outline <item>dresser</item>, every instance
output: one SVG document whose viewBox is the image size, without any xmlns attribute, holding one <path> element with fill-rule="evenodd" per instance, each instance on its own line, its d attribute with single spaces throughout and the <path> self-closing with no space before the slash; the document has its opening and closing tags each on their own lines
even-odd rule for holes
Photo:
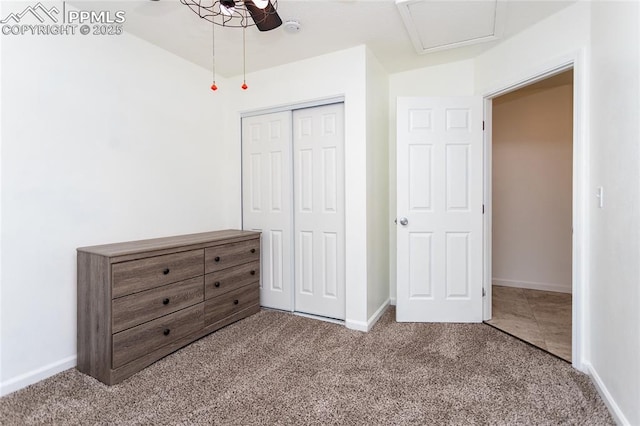
<svg viewBox="0 0 640 426">
<path fill-rule="evenodd" d="M 174 351 L 218 329 L 259 311 L 260 247 L 260 233 L 250 231 L 225 230 L 219 231 L 77 248 L 77 369 L 109 385 L 119 382 Z"/>
</svg>

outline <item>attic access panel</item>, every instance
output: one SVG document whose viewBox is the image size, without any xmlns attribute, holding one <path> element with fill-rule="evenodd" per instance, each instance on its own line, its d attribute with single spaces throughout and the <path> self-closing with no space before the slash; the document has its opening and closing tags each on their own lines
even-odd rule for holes
<svg viewBox="0 0 640 426">
<path fill-rule="evenodd" d="M 481 0 L 463 1 L 441 0 L 396 0 L 396 5 L 411 39 L 418 54 L 423 54 L 441 50 L 450 49 L 472 44 L 493 41 L 501 37 L 503 33 L 506 4 L 506 0 Z"/>
</svg>

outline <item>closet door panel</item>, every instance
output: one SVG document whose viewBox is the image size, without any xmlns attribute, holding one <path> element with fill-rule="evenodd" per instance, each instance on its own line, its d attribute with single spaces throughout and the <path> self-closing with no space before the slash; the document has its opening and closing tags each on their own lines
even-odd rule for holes
<svg viewBox="0 0 640 426">
<path fill-rule="evenodd" d="M 295 256 L 295 298 L 294 307 L 296 311 L 340 319 L 345 319 L 344 184 L 344 107 L 342 103 L 293 111 L 293 165 Z"/>
<path fill-rule="evenodd" d="M 293 256 L 293 226 L 292 203 L 293 197 L 292 164 L 291 111 L 242 118 L 243 229 L 262 232 L 260 300 L 262 306 L 286 310 L 293 310 L 293 287 L 292 282 L 293 266 L 291 260 Z"/>
</svg>

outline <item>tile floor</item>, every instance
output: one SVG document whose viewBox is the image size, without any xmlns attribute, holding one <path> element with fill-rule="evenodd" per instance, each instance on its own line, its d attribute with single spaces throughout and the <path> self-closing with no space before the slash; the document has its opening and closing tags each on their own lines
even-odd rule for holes
<svg viewBox="0 0 640 426">
<path fill-rule="evenodd" d="M 571 320 L 572 298 L 571 294 L 498 286 L 493 285 L 492 290 L 492 319 L 486 323 L 520 338 L 557 356 L 571 362 Z"/>
</svg>

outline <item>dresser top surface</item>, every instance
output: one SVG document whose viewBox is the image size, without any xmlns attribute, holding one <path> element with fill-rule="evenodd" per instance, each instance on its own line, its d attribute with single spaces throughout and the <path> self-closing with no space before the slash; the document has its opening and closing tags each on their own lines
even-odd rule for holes
<svg viewBox="0 0 640 426">
<path fill-rule="evenodd" d="M 120 256 L 149 251 L 162 250 L 186 246 L 218 242 L 227 240 L 234 241 L 238 241 L 256 238 L 260 235 L 260 232 L 228 229 L 230 230 L 224 230 L 175 236 L 149 239 L 83 247 L 77 248 L 77 252 L 83 252 L 95 254 L 108 257 Z"/>
</svg>

